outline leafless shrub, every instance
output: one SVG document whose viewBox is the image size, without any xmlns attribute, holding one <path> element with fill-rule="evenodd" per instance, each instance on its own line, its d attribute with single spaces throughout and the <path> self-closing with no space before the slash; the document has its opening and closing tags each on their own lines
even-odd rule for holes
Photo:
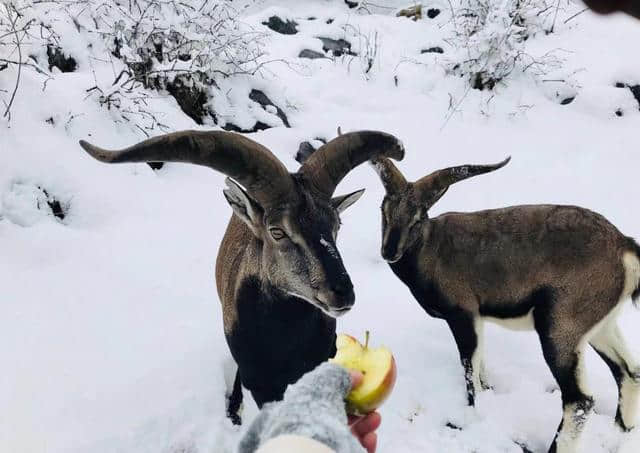
<svg viewBox="0 0 640 453">
<path fill-rule="evenodd" d="M 351 63 L 356 59 L 360 64 L 360 68 L 365 78 L 368 80 L 376 67 L 379 63 L 379 53 L 381 45 L 381 39 L 377 30 L 366 32 L 350 24 L 345 24 L 344 29 L 346 34 L 353 37 L 349 39 L 358 39 L 358 54 L 349 56 L 349 61 L 348 66 L 351 67 Z"/>
<path fill-rule="evenodd" d="M 186 113 L 200 124 L 213 117 L 206 106 L 216 86 L 216 79 L 239 74 L 254 74 L 266 64 L 262 42 L 263 35 L 241 22 L 231 0 L 2 0 L 0 15 L 0 69 L 13 64 L 18 66 L 17 89 L 22 66 L 30 65 L 40 71 L 49 72 L 21 54 L 17 60 L 11 56 L 21 52 L 23 39 L 29 36 L 32 48 L 46 49 L 48 56 L 61 54 L 59 35 L 74 30 L 90 39 L 88 52 L 96 85 L 87 89 L 88 95 L 114 113 L 114 119 L 133 122 L 141 131 L 162 126 L 162 120 L 148 107 L 154 91 L 167 92 L 175 98 Z M 9 98 L 9 91 L 0 86 L 0 94 L 8 112 L 15 93 Z M 96 69 L 110 65 L 111 71 Z"/>
<path fill-rule="evenodd" d="M 497 84 L 504 81 L 515 72 L 530 72 L 536 75 L 542 75 L 561 66 L 563 61 L 557 52 L 551 52 L 538 56 L 530 55 L 526 50 L 526 41 L 537 34 L 553 32 L 561 9 L 565 12 L 567 0 L 460 0 L 456 3 L 452 3 L 452 17 L 454 33 L 451 43 L 456 50 L 448 66 L 448 72 L 467 78 L 471 88 L 492 90 Z"/>
<path fill-rule="evenodd" d="M 12 1 L 5 0 L 0 5 L 0 71 L 15 69 L 15 80 L 12 87 L 4 87 L 0 86 L 0 99 L 4 106 L 2 117 L 8 120 L 11 120 L 11 109 L 17 95 L 24 65 L 33 65 L 26 60 L 27 55 L 23 51 L 25 40 L 29 38 L 29 33 L 34 25 L 34 20 L 25 15 L 20 12 L 21 6 L 17 1 Z"/>
</svg>

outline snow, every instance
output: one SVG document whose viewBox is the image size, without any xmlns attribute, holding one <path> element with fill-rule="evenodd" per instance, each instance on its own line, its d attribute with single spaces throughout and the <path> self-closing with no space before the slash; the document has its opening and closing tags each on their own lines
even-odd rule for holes
<svg viewBox="0 0 640 453">
<path fill-rule="evenodd" d="M 68 28 L 62 45 L 79 61 L 77 73 L 54 73 L 43 91 L 43 76 L 25 69 L 10 122 L 0 124 L 0 435 L 1 452 L 231 452 L 241 432 L 224 417 L 225 394 L 234 371 L 223 334 L 222 318 L 213 275 L 214 260 L 231 211 L 222 195 L 223 176 L 199 167 L 171 163 L 156 173 L 144 164 L 108 166 L 90 159 L 77 144 L 78 138 L 116 149 L 145 137 L 85 92 L 99 79 L 106 83 L 114 77 L 110 64 L 91 59 L 85 45 L 97 40 Z M 628 235 L 640 238 L 638 213 L 639 111 L 629 89 L 613 88 L 616 82 L 640 83 L 639 22 L 621 16 L 599 17 L 587 12 L 558 27 L 557 33 L 533 38 L 526 44 L 531 53 L 563 48 L 564 66 L 549 77 L 569 82 L 544 82 L 520 75 L 492 94 L 466 89 L 463 80 L 447 75 L 438 64 L 447 54 L 448 2 L 424 2 L 444 10 L 437 18 L 414 22 L 393 14 L 409 2 L 390 1 L 370 14 L 356 14 L 338 0 L 252 1 L 242 14 L 244 22 L 268 33 L 269 64 L 260 75 L 232 77 L 220 85 L 225 97 L 212 103 L 223 119 L 247 128 L 257 119 L 271 117 L 269 124 L 280 124 L 271 111 L 263 111 L 247 98 L 250 88 L 261 89 L 286 112 L 293 128 L 275 127 L 250 136 L 271 149 L 291 171 L 299 167 L 293 158 L 301 140 L 336 137 L 336 130 L 379 129 L 399 136 L 408 152 L 400 167 L 412 181 L 433 170 L 462 163 L 496 163 L 511 154 L 513 161 L 500 171 L 453 186 L 430 213 L 484 209 L 524 203 L 561 203 L 583 205 L 603 214 Z M 447 325 L 426 315 L 379 255 L 381 185 L 371 167 L 364 165 L 353 171 L 336 190 L 336 196 L 365 187 L 365 196 L 343 214 L 337 245 L 356 288 L 356 306 L 338 321 L 339 331 L 359 335 L 370 329 L 374 345 L 384 344 L 394 352 L 398 366 L 397 389 L 382 409 L 379 452 L 521 452 L 517 442 L 536 452 L 546 451 L 561 417 L 560 394 L 545 364 L 535 334 L 486 326 L 487 371 L 494 390 L 479 393 L 476 409 L 466 407 L 463 372 Z M 635 452 L 640 448 L 640 431 L 623 434 L 613 426 L 617 395 L 612 377 L 600 359 L 588 350 L 586 370 L 596 404 L 584 435 L 583 452 Z M 349 39 L 358 53 L 376 31 L 381 44 L 373 70 L 364 75 L 360 57 L 312 60 L 296 59 L 301 49 L 322 50 L 317 36 Z M 154 95 L 152 107 L 172 129 L 198 128 L 170 98 Z M 632 348 L 640 350 L 639 313 L 626 306 L 619 319 Z M 298 35 L 279 35 L 260 24 L 272 14 L 298 21 Z M 69 208 L 63 221 L 48 212 L 42 188 Z M 244 418 L 248 423 L 258 410 L 246 392 Z M 0 87 L 13 87 L 15 71 L 0 71 Z M 445 55 L 418 53 L 434 44 L 445 48 Z M 558 98 L 577 96 L 571 104 L 560 105 Z M 460 106 L 451 114 L 450 102 Z"/>
</svg>

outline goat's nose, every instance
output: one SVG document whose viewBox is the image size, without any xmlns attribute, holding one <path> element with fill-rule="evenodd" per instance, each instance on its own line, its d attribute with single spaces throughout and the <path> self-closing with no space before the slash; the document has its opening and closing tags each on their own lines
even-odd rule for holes
<svg viewBox="0 0 640 453">
<path fill-rule="evenodd" d="M 400 230 L 397 228 L 391 228 L 388 232 L 383 239 L 383 241 L 381 253 L 384 259 L 388 261 L 396 258 L 399 253 L 401 238 Z"/>
<path fill-rule="evenodd" d="M 352 282 L 348 279 L 345 279 L 333 285 L 332 289 L 335 294 L 337 298 L 343 306 L 350 306 L 354 304 L 355 298 L 354 290 Z"/>
</svg>

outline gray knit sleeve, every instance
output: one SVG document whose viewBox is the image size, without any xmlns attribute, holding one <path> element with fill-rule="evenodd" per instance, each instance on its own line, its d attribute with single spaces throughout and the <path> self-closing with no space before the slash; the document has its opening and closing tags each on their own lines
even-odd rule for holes
<svg viewBox="0 0 640 453">
<path fill-rule="evenodd" d="M 348 429 L 344 400 L 351 387 L 351 379 L 349 373 L 343 368 L 335 364 L 323 363 L 311 372 L 306 374 L 296 383 L 287 389 L 281 402 L 266 405 L 253 422 L 239 444 L 238 453 L 252 453 L 262 444 L 268 440 L 284 434 L 295 434 L 313 439 L 326 445 L 339 453 L 362 453 L 366 452 Z"/>
</svg>

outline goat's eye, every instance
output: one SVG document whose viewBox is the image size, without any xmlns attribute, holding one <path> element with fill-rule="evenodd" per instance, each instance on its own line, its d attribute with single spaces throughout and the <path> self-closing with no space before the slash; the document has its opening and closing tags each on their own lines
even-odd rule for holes
<svg viewBox="0 0 640 453">
<path fill-rule="evenodd" d="M 279 228 L 271 228 L 269 231 L 274 240 L 278 241 L 286 237 L 286 233 L 281 229 Z"/>
</svg>

